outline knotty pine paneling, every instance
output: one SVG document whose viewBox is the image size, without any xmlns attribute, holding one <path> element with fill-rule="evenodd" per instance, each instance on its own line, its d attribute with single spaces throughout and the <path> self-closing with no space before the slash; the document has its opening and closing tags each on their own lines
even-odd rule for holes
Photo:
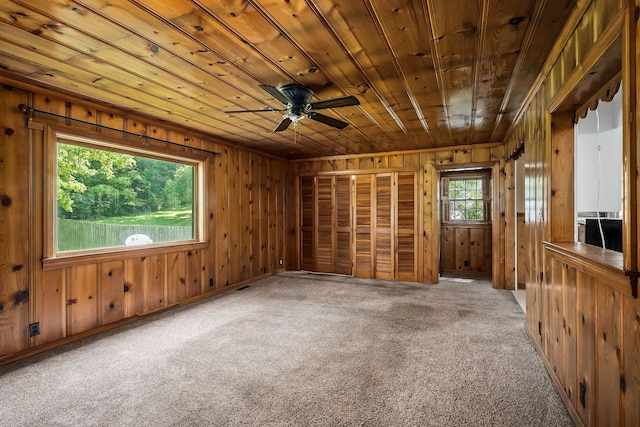
<svg viewBox="0 0 640 427">
<path fill-rule="evenodd" d="M 583 2 L 576 7 L 556 47 L 551 53 L 536 86 L 529 96 L 528 107 L 517 123 L 513 124 L 505 148 L 508 153 L 524 141 L 525 183 L 525 215 L 527 312 L 526 329 L 544 361 L 577 425 L 609 425 L 638 426 L 638 402 L 640 398 L 637 361 L 640 357 L 638 334 L 637 299 L 613 286 L 611 274 L 598 274 L 588 270 L 576 259 L 559 258 L 545 248 L 543 241 L 573 240 L 573 153 L 571 105 L 563 105 L 564 111 L 549 111 L 551 100 L 559 93 L 564 93 L 581 103 L 592 94 L 572 92 L 583 74 L 603 85 L 609 79 L 602 74 L 605 81 L 600 82 L 598 73 L 590 73 L 586 61 L 596 62 L 606 53 L 606 45 L 599 42 L 617 32 L 632 37 L 622 45 L 621 73 L 629 79 L 622 84 L 631 92 L 637 93 L 638 74 L 635 51 L 638 41 L 634 2 L 613 2 Z M 632 148 L 636 143 L 637 104 L 629 104 L 627 96 L 622 117 L 632 117 L 633 121 L 624 125 L 629 134 Z M 637 205 L 638 193 L 632 190 L 628 201 L 631 207 Z M 636 210 L 625 211 L 627 221 L 637 221 Z M 636 167 L 636 157 L 629 157 L 631 169 Z M 636 257 L 638 247 L 629 247 L 632 257 Z M 624 22 L 630 22 L 633 28 L 623 28 Z M 636 156 L 634 147 L 626 156 Z M 636 174 L 633 170 L 631 175 L 636 181 Z"/>
<path fill-rule="evenodd" d="M 627 425 L 635 426 L 640 424 L 640 405 L 637 404 L 637 398 L 640 394 L 640 363 L 638 363 L 638 355 L 640 355 L 640 300 L 625 297 L 623 304 L 624 318 L 631 319 L 635 319 L 635 321 L 624 322 L 622 355 L 623 365 L 623 374 L 626 387 L 622 397 L 624 410 L 623 416 Z"/>
<path fill-rule="evenodd" d="M 28 236 L 29 226 L 29 159 L 27 131 L 24 126 L 24 117 L 16 109 L 17 104 L 28 102 L 28 94 L 24 92 L 0 87 L 0 127 L 2 131 L 0 135 L 0 307 L 0 357 L 29 348 L 30 343 L 28 329 L 30 305 L 29 272 L 29 240 Z"/>
<path fill-rule="evenodd" d="M 113 261 L 99 264 L 98 289 L 99 298 L 98 303 L 99 320 L 101 325 L 107 324 L 121 320 L 125 317 L 124 302 L 124 261 Z"/>
<path fill-rule="evenodd" d="M 67 268 L 68 279 L 66 288 L 67 290 L 66 300 L 67 310 L 67 333 L 71 335 L 86 331 L 99 326 L 98 301 L 98 279 L 97 266 L 94 264 Z"/>
<path fill-rule="evenodd" d="M 81 101 L 5 86 L 0 87 L 0 160 L 0 307 L 0 364 L 104 330 L 105 325 L 115 327 L 143 315 L 200 299 L 253 280 L 282 271 L 290 262 L 290 210 L 287 204 L 291 173 L 287 162 L 223 144 L 185 130 L 95 105 L 85 105 Z M 17 108 L 20 103 L 53 113 L 157 138 L 164 138 L 177 144 L 221 152 L 222 156 L 212 157 L 206 162 L 204 220 L 209 246 L 204 248 L 167 250 L 140 256 L 133 252 L 124 254 L 122 259 L 80 263 L 62 268 L 43 270 L 44 218 L 43 194 L 48 185 L 44 171 L 44 123 L 80 130 L 97 137 L 102 134 L 115 138 L 124 138 L 120 133 L 36 114 L 29 129 L 25 124 L 25 116 Z M 29 338 L 29 323 L 40 323 L 40 335 Z M 164 147 L 163 142 L 148 142 L 147 147 Z"/>
<path fill-rule="evenodd" d="M 500 144 L 488 144 L 461 147 L 454 149 L 436 149 L 406 152 L 395 152 L 382 155 L 341 156 L 333 158 L 302 160 L 292 162 L 294 171 L 304 180 L 306 175 L 322 172 L 326 172 L 324 165 L 329 162 L 334 165 L 343 164 L 335 161 L 346 159 L 346 170 L 333 169 L 333 172 L 356 172 L 356 187 L 361 178 L 358 174 L 381 172 L 400 172 L 408 170 L 418 170 L 417 183 L 420 193 L 415 206 L 421 214 L 421 222 L 422 237 L 418 239 L 417 250 L 419 254 L 417 258 L 419 275 L 418 281 L 437 283 L 439 279 L 440 267 L 440 231 L 438 194 L 439 176 L 441 170 L 471 167 L 493 167 L 498 171 L 503 170 L 505 161 L 504 155 L 506 151 Z M 506 250 L 516 251 L 508 246 L 503 237 L 508 223 L 515 221 L 515 217 L 505 217 L 506 185 L 509 179 L 513 180 L 513 173 L 510 178 L 503 173 L 496 173 L 498 183 L 494 183 L 494 191 L 498 190 L 493 214 L 498 224 L 498 243 L 493 245 L 494 250 L 477 254 L 485 262 L 488 256 L 491 262 L 498 262 L 498 267 L 492 267 L 493 286 L 497 288 L 505 288 L 505 278 L 515 274 L 515 256 L 507 261 L 504 254 Z M 367 272 L 369 267 L 356 259 L 356 276 L 360 265 Z M 360 236 L 356 236 L 356 245 L 367 246 L 367 240 L 357 241 Z M 494 237 L 490 233 L 488 238 L 494 241 Z M 509 225 L 511 230 L 515 230 L 515 225 Z M 513 278 L 510 283 L 516 283 Z M 388 241 L 389 248 L 392 242 Z"/>
</svg>

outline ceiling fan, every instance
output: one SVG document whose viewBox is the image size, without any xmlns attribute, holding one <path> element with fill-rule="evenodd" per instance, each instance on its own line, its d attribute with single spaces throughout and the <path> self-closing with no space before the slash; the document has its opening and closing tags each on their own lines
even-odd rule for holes
<svg viewBox="0 0 640 427">
<path fill-rule="evenodd" d="M 314 92 L 307 86 L 291 83 L 278 88 L 270 85 L 261 84 L 258 86 L 283 104 L 285 108 L 281 109 L 274 109 L 269 107 L 259 110 L 247 110 L 225 111 L 225 113 L 242 113 L 249 112 L 253 113 L 270 112 L 281 112 L 285 113 L 281 121 L 273 131 L 278 132 L 286 130 L 291 123 L 297 124 L 298 121 L 306 117 L 339 129 L 345 128 L 349 123 L 318 113 L 316 110 L 356 105 L 360 105 L 358 99 L 354 96 L 339 97 L 317 102 L 310 102 Z"/>
</svg>

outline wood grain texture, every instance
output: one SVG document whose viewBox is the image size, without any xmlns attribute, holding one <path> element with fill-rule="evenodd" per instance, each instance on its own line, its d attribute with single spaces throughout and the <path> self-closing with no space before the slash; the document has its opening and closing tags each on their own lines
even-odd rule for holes
<svg viewBox="0 0 640 427">
<path fill-rule="evenodd" d="M 85 0 L 69 4 L 62 0 L 35 3 L 24 0 L 3 0 L 0 5 L 0 76 L 129 111 L 222 139 L 229 143 L 290 159 L 349 154 L 375 153 L 502 141 L 526 101 L 526 96 L 571 11 L 573 2 L 487 0 L 473 4 L 462 0 L 445 3 L 433 1 L 396 3 L 386 0 L 366 0 L 342 3 L 331 0 L 319 0 L 282 2 L 278 0 L 203 2 L 176 0 L 169 6 L 158 0 Z M 357 96 L 361 105 L 326 110 L 326 114 L 350 124 L 340 131 L 313 120 L 301 121 L 295 145 L 291 131 L 272 133 L 280 117 L 277 112 L 259 111 L 282 106 L 259 87 L 259 83 L 279 86 L 293 82 L 307 85 L 315 92 L 314 101 L 349 95 Z M 598 7 L 604 18 L 590 35 L 599 35 L 612 16 L 606 7 Z M 259 110 L 255 113 L 227 114 L 225 110 Z M 381 160 L 380 167 L 388 167 L 388 158 Z M 84 117 L 87 112 L 78 111 L 76 117 Z"/>
<path fill-rule="evenodd" d="M 633 300 L 635 272 L 629 269 L 637 252 L 637 235 L 625 233 L 625 255 L 574 243 L 573 170 L 573 123 L 574 110 L 590 99 L 594 91 L 610 83 L 611 75 L 617 72 L 630 78 L 635 92 L 635 60 L 629 61 L 634 45 L 620 40 L 636 33 L 629 30 L 629 17 L 635 14 L 634 9 L 623 2 L 583 2 L 570 19 L 573 26 L 562 33 L 563 41 L 554 48 L 553 60 L 545 66 L 547 70 L 539 83 L 539 89 L 532 91 L 528 109 L 514 128 L 505 147 L 507 153 L 519 144 L 525 143 L 525 231 L 527 248 L 527 329 L 561 390 L 564 400 L 578 425 L 635 425 L 634 405 L 628 399 L 638 400 L 638 391 L 624 391 L 627 380 L 623 364 L 626 349 L 631 345 L 634 359 L 638 355 L 633 334 L 623 332 L 637 323 L 632 312 L 625 312 L 626 300 Z M 630 149 L 633 140 L 626 131 L 625 145 L 629 156 L 624 188 L 634 187 L 637 180 L 635 149 Z M 626 101 L 623 115 L 637 116 L 637 105 Z M 625 209 L 632 224 L 636 221 L 635 209 Z M 636 192 L 626 198 L 632 207 L 637 205 Z M 635 135 L 635 130 L 627 122 L 626 127 Z M 622 94 L 630 99 L 629 91 Z"/>
<path fill-rule="evenodd" d="M 165 124 L 108 109 L 104 111 L 94 105 L 2 85 L 0 89 L 0 106 L 5 112 L 2 116 L 2 129 L 13 129 L 3 133 L 4 143 L 0 145 L 0 196 L 9 196 L 0 208 L 0 250 L 3 254 L 0 281 L 0 325 L 2 329 L 0 362 L 36 352 L 117 326 L 137 317 L 212 295 L 221 290 L 277 272 L 278 266 L 275 260 L 287 260 L 289 246 L 285 234 L 289 224 L 284 207 L 285 195 L 289 188 L 287 162 L 222 144 Z M 24 115 L 16 107 L 23 102 L 45 111 L 140 134 L 149 134 L 186 146 L 221 151 L 223 156 L 210 159 L 205 169 L 203 192 L 206 196 L 202 211 L 207 241 L 186 250 L 178 247 L 100 255 L 88 260 L 67 261 L 65 266 L 48 265 L 48 270 L 43 270 L 44 251 L 48 244 L 45 200 L 52 200 L 55 195 L 45 196 L 53 185 L 46 171 L 46 124 L 94 135 L 98 140 L 103 133 L 116 141 L 132 143 L 113 131 L 95 129 L 91 124 L 76 125 L 72 122 L 36 114 L 27 129 Z M 29 323 L 40 323 L 40 334 L 29 339 Z M 153 142 L 154 150 L 165 151 L 166 144 Z M 246 244 L 252 251 L 240 251 L 239 244 Z M 253 227 L 257 227 L 257 239 L 250 238 Z M 240 266 L 249 266 L 249 270 L 240 276 Z M 259 167 L 254 168 L 248 163 L 250 159 Z M 251 195 L 241 200 L 241 193 Z"/>
<path fill-rule="evenodd" d="M 29 151 L 28 138 L 23 119 L 14 106 L 27 100 L 27 94 L 20 90 L 0 89 L 0 127 L 4 130 L 0 136 L 0 306 L 0 356 L 24 350 L 29 346 L 29 334 L 28 330 L 30 298 L 34 297 L 28 285 L 29 269 L 28 235 L 29 219 Z"/>
<path fill-rule="evenodd" d="M 441 254 L 441 237 L 438 193 L 439 177 L 442 168 L 447 169 L 488 167 L 492 166 L 499 171 L 504 163 L 504 150 L 499 146 L 490 145 L 486 146 L 467 146 L 458 150 L 442 149 L 435 149 L 402 153 L 390 153 L 385 156 L 371 156 L 367 155 L 330 157 L 294 162 L 295 168 L 302 180 L 308 179 L 307 175 L 325 172 L 324 165 L 337 160 L 345 159 L 346 170 L 333 170 L 333 174 L 355 174 L 355 221 L 368 221 L 366 212 L 367 200 L 359 198 L 358 194 L 363 195 L 369 191 L 364 176 L 373 172 L 402 174 L 408 170 L 417 170 L 416 181 L 413 185 L 417 195 L 413 207 L 420 218 L 415 225 L 419 237 L 414 242 L 416 250 L 423 254 L 415 260 L 417 280 L 429 283 L 437 283 L 441 269 L 439 260 L 451 258 Z M 505 241 L 494 244 L 494 236 L 489 232 L 483 234 L 482 239 L 478 236 L 474 265 L 482 265 L 483 272 L 498 272 L 490 267 L 495 251 L 502 260 L 506 250 Z M 372 242 L 372 253 L 376 254 L 375 241 L 375 225 L 371 237 L 356 232 L 356 249 L 360 243 L 362 249 Z M 501 274 L 496 274 L 493 281 L 495 288 L 504 288 L 505 276 L 516 274 L 512 270 Z M 364 274 L 370 268 L 356 253 L 355 264 L 356 274 Z M 503 196 L 496 203 L 496 209 L 501 212 L 507 199 Z M 392 241 L 387 241 L 382 249 L 387 250 L 391 247 Z M 408 240 L 403 243 L 403 252 L 408 253 Z M 379 164 L 390 165 L 388 169 L 378 169 Z M 376 215 L 375 199 L 371 209 L 372 214 Z M 506 218 L 504 223 L 515 222 L 515 218 Z M 358 264 L 364 268 L 363 273 L 358 273 Z M 475 163 L 473 159 L 481 159 L 482 163 Z M 496 251 L 481 248 L 496 247 Z M 356 225 L 356 230 L 365 230 L 360 226 Z M 505 185 L 505 182 L 499 182 L 497 187 Z M 499 268 L 505 269 L 504 262 Z M 460 161 L 465 163 L 456 163 L 456 158 Z M 388 260 L 382 260 L 384 266 Z M 365 216 L 360 218 L 358 212 Z M 497 233 L 505 233 L 503 229 Z M 404 165 L 395 167 L 391 165 Z"/>
</svg>

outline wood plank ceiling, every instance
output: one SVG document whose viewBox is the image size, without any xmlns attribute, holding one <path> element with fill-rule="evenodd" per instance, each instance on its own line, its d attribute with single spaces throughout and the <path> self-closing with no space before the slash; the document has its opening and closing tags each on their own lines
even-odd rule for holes
<svg viewBox="0 0 640 427">
<path fill-rule="evenodd" d="M 243 0 L 0 0 L 0 75 L 180 125 L 243 146 L 288 159 L 407 150 L 502 141 L 509 130 L 576 0 Z M 227 114 L 226 110 L 282 108 L 282 104 L 258 86 L 262 83 L 278 87 L 292 82 L 309 86 L 315 93 L 312 102 L 354 94 L 361 105 L 326 110 L 322 113 L 349 123 L 342 131 L 308 118 L 282 132 L 272 132 L 283 116 L 278 112 Z"/>
</svg>

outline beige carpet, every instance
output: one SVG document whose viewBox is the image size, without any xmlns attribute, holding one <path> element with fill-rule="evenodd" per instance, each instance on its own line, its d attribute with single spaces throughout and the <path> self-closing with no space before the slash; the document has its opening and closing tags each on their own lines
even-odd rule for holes
<svg viewBox="0 0 640 427">
<path fill-rule="evenodd" d="M 494 290 L 488 281 L 464 282 L 444 279 L 440 285 L 386 282 L 292 272 L 255 283 L 243 290 L 231 292 L 0 368 L 0 425 L 15 426 L 389 426 L 568 426 L 573 425 L 542 363 L 523 332 L 524 315 L 511 292 Z"/>
</svg>

